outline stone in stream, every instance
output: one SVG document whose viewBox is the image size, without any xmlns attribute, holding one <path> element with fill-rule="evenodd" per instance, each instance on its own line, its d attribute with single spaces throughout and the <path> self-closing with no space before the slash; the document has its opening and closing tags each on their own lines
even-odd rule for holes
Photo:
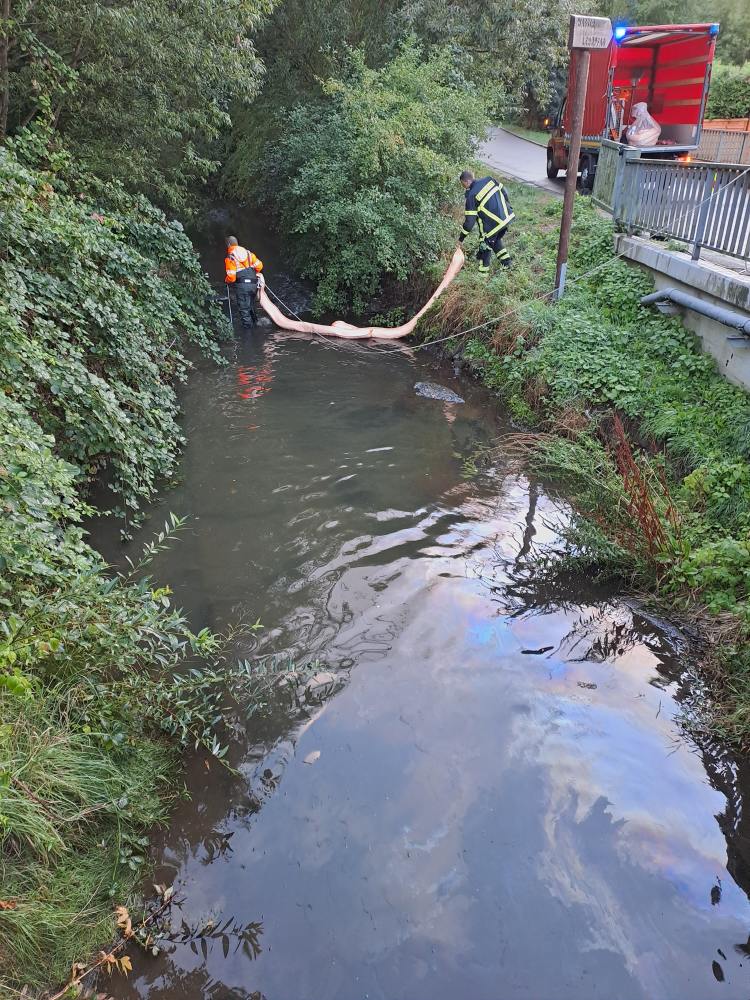
<svg viewBox="0 0 750 1000">
<path fill-rule="evenodd" d="M 465 403 L 464 399 L 459 396 L 451 390 L 447 388 L 431 382 L 419 382 L 414 385 L 415 392 L 422 397 L 450 403 Z"/>
<path fill-rule="evenodd" d="M 299 674 L 294 670 L 281 672 L 276 680 L 276 686 L 280 689 L 295 688 L 299 682 Z"/>
<path fill-rule="evenodd" d="M 332 694 L 338 683 L 337 677 L 331 672 L 327 671 L 315 673 L 304 686 L 304 697 L 307 702 L 321 702 L 326 698 Z"/>
</svg>

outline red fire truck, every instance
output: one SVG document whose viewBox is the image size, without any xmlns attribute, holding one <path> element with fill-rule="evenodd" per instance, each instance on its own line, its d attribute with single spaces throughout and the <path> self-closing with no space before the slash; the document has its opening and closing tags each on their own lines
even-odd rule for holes
<svg viewBox="0 0 750 1000">
<path fill-rule="evenodd" d="M 602 139 L 623 141 L 625 128 L 630 124 L 632 105 L 645 101 L 649 112 L 662 128 L 657 146 L 641 150 L 641 156 L 665 158 L 686 157 L 699 145 L 719 24 L 700 24 L 645 26 L 615 26 L 613 38 L 608 48 L 592 51 L 586 97 L 580 159 L 577 168 L 581 175 L 581 188 L 591 190 Z M 575 88 L 578 51 L 571 52 L 567 94 L 554 120 L 547 149 L 547 175 L 554 179 L 560 170 L 567 170 L 570 135 L 570 116 Z"/>
</svg>

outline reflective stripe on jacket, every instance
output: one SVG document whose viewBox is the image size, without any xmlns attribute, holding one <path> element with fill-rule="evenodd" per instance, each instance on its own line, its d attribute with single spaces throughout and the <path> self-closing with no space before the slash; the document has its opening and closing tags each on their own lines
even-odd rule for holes
<svg viewBox="0 0 750 1000">
<path fill-rule="evenodd" d="M 235 283 L 237 272 L 248 268 L 252 268 L 259 274 L 263 268 L 263 263 L 255 254 L 250 252 L 237 244 L 228 248 L 225 263 L 226 283 Z"/>
<path fill-rule="evenodd" d="M 513 220 L 515 216 L 504 186 L 491 177 L 486 177 L 473 181 L 466 193 L 466 203 L 464 223 L 461 232 L 462 239 L 470 233 L 476 223 L 478 223 L 480 238 L 485 239 L 493 237 Z"/>
</svg>

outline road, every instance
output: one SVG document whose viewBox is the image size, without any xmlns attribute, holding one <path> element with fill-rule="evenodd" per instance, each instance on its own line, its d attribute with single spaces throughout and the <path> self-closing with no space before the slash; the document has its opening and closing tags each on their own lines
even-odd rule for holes
<svg viewBox="0 0 750 1000">
<path fill-rule="evenodd" d="M 495 168 L 506 177 L 514 178 L 540 187 L 559 196 L 563 194 L 565 177 L 563 173 L 557 180 L 549 180 L 546 175 L 546 149 L 535 143 L 517 136 L 501 128 L 497 127 L 489 130 L 487 141 L 479 147 L 478 156 L 482 161 Z"/>
</svg>

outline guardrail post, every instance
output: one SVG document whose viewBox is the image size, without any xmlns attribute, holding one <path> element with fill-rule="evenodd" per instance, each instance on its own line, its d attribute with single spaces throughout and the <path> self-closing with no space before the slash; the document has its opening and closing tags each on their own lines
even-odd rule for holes
<svg viewBox="0 0 750 1000">
<path fill-rule="evenodd" d="M 618 217 L 621 201 L 621 197 L 625 166 L 625 162 L 624 149 L 619 149 L 615 169 L 615 175 L 612 193 L 612 215 L 613 221 L 618 221 Z"/>
<path fill-rule="evenodd" d="M 639 180 L 639 165 L 642 161 L 640 150 L 624 146 L 621 150 L 621 182 L 617 192 L 618 204 L 618 213 L 621 209 L 621 221 L 625 226 L 627 231 L 632 234 L 633 221 L 639 192 L 638 186 Z"/>
<path fill-rule="evenodd" d="M 706 180 L 704 186 L 695 234 L 695 238 L 691 255 L 692 260 L 699 260 L 700 252 L 705 233 L 706 225 L 710 209 L 712 189 L 716 182 L 717 172 L 709 169 L 707 173 Z"/>
</svg>

